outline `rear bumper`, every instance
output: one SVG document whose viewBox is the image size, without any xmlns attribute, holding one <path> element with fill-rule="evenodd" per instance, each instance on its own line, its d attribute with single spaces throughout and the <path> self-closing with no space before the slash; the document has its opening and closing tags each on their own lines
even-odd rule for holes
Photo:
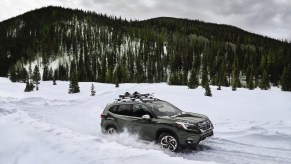
<svg viewBox="0 0 291 164">
<path fill-rule="evenodd" d="M 106 132 L 106 131 L 104 127 L 102 125 L 101 127 L 101 131 L 104 135 Z"/>
<path fill-rule="evenodd" d="M 102 119 L 100 124 L 101 130 L 101 131 L 104 135 L 106 132 L 105 125 L 105 121 Z"/>
</svg>

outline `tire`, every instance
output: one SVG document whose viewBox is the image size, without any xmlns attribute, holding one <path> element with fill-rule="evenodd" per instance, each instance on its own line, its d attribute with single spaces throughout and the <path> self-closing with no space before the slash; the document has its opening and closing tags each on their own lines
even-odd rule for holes
<svg viewBox="0 0 291 164">
<path fill-rule="evenodd" d="M 117 129 L 116 128 L 112 126 L 108 126 L 106 129 L 106 134 L 113 135 L 117 134 Z"/>
<path fill-rule="evenodd" d="M 160 144 L 163 149 L 166 149 L 170 151 L 174 152 L 178 150 L 179 144 L 177 138 L 173 135 L 169 133 L 162 133 L 159 138 L 158 140 L 158 144 Z"/>
</svg>

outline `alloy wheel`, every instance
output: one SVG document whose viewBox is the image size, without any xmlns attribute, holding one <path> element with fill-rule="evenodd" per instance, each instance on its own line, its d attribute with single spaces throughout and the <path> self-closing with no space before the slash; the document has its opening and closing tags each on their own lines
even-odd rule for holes
<svg viewBox="0 0 291 164">
<path fill-rule="evenodd" d="M 171 151 L 175 151 L 176 150 L 178 145 L 177 141 L 173 136 L 169 135 L 165 135 L 165 137 L 164 135 L 160 141 L 160 145 L 161 143 L 162 148 L 167 149 Z"/>
</svg>

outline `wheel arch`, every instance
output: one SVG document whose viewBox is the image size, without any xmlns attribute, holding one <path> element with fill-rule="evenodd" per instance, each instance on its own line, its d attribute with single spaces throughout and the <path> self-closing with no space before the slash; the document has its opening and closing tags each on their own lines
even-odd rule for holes
<svg viewBox="0 0 291 164">
<path fill-rule="evenodd" d="M 158 129 L 156 132 L 155 137 L 155 141 L 158 141 L 159 137 L 164 133 L 168 133 L 173 135 L 177 140 L 178 144 L 179 143 L 179 139 L 177 135 L 173 130 L 166 128 L 160 128 L 162 129 Z"/>
<path fill-rule="evenodd" d="M 108 130 L 109 127 L 113 127 L 117 130 L 118 130 L 117 126 L 111 123 L 110 123 L 105 126 L 105 130 Z"/>
</svg>

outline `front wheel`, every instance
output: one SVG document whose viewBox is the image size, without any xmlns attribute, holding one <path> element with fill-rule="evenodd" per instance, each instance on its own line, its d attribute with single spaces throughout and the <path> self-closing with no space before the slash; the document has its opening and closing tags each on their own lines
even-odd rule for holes
<svg viewBox="0 0 291 164">
<path fill-rule="evenodd" d="M 178 148 L 179 144 L 178 143 L 178 139 L 177 141 L 176 137 L 169 133 L 164 133 L 160 135 L 158 142 L 161 146 L 163 149 L 167 149 L 173 152 L 175 152 Z"/>
</svg>

